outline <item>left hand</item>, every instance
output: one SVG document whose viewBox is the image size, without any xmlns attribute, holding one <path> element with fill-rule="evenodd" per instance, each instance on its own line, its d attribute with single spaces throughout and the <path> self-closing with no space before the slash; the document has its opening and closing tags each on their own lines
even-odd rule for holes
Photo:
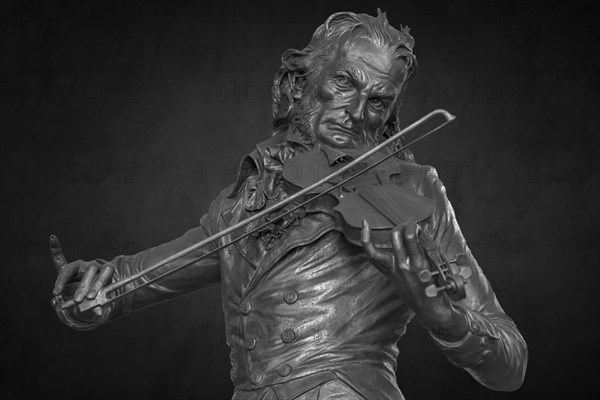
<svg viewBox="0 0 600 400">
<path fill-rule="evenodd" d="M 426 296 L 424 288 L 432 282 L 424 283 L 420 281 L 419 274 L 422 270 L 430 268 L 428 259 L 423 253 L 418 241 L 418 226 L 414 221 L 407 224 L 402 235 L 401 229 L 397 228 L 392 231 L 392 251 L 380 250 L 375 247 L 370 239 L 370 227 L 365 219 L 363 226 L 361 240 L 364 250 L 374 266 L 388 278 L 397 289 L 399 295 L 413 310 L 426 328 L 440 327 L 446 325 L 451 325 L 455 323 L 456 311 L 452 306 L 451 301 L 445 293 L 441 293 L 437 296 L 432 298 Z"/>
</svg>

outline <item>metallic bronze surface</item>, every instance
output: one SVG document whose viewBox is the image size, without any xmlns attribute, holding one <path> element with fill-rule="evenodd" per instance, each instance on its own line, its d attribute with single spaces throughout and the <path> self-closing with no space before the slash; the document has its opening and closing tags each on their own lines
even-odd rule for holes
<svg viewBox="0 0 600 400">
<path fill-rule="evenodd" d="M 66 265 L 56 238 L 51 239 L 51 248 L 59 276 L 55 285 L 53 306 L 63 322 L 76 329 L 87 329 L 142 308 L 220 283 L 227 344 L 230 348 L 231 378 L 235 387 L 234 399 L 404 399 L 396 381 L 398 342 L 414 317 L 423 326 L 447 359 L 493 390 L 516 390 L 523 381 L 527 363 L 527 346 L 514 322 L 507 316 L 463 236 L 444 187 L 434 168 L 418 164 L 403 143 L 395 143 L 418 122 L 401 131 L 399 124 L 399 110 L 406 83 L 415 72 L 414 40 L 406 28 L 393 29 L 382 12 L 377 17 L 345 12 L 332 15 L 316 32 L 305 50 L 288 50 L 276 75 L 273 91 L 274 134 L 243 158 L 236 182 L 220 192 L 196 227 L 170 242 L 132 255 L 121 255 L 112 260 L 76 261 Z M 390 246 L 379 246 L 367 221 L 359 228 L 360 239 L 351 241 L 341 230 L 334 197 L 324 194 L 323 185 L 335 192 L 349 181 L 328 176 L 296 189 L 286 174 L 297 156 L 317 153 L 324 164 L 316 170 L 333 168 L 341 175 L 351 173 L 372 155 L 389 155 L 395 166 L 393 184 L 433 207 L 419 221 L 394 219 L 396 211 L 417 208 L 383 203 L 369 194 L 363 192 L 363 198 L 379 205 L 397 226 L 388 233 Z"/>
</svg>

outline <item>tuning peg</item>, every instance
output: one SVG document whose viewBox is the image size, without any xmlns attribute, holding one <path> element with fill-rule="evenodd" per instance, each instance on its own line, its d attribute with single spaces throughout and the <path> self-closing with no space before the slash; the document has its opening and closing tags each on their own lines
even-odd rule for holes
<svg viewBox="0 0 600 400">
<path fill-rule="evenodd" d="M 440 271 L 435 271 L 433 272 L 428 269 L 422 270 L 424 271 L 419 272 L 419 280 L 424 283 L 429 282 L 432 278 L 434 276 L 440 273 L 438 272 Z"/>
<path fill-rule="evenodd" d="M 458 271 L 457 273 L 464 279 L 466 280 L 470 278 L 473 272 L 471 268 L 466 266 L 461 266 Z"/>
<path fill-rule="evenodd" d="M 467 264 L 468 260 L 468 259 L 465 254 L 458 254 L 455 259 L 449 261 L 449 263 L 453 264 L 458 265 L 458 266 Z"/>
<path fill-rule="evenodd" d="M 430 284 L 432 285 L 427 286 L 425 290 L 426 296 L 432 298 L 437 296 L 439 292 L 441 292 L 445 290 L 449 287 L 449 285 L 438 287 L 434 284 Z"/>
<path fill-rule="evenodd" d="M 462 299 L 466 296 L 465 286 L 466 280 L 459 276 L 453 275 L 446 278 L 447 280 L 447 284 L 439 287 L 434 284 L 432 284 L 426 287 L 425 290 L 427 297 L 436 297 L 439 292 L 446 291 L 450 298 L 455 301 L 458 301 Z"/>
</svg>

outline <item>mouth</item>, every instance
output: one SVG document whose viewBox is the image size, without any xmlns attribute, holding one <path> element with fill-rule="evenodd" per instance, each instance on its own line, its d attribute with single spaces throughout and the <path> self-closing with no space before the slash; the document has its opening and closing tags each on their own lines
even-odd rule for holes
<svg viewBox="0 0 600 400">
<path fill-rule="evenodd" d="M 336 123 L 329 123 L 328 126 L 329 130 L 342 133 L 353 136 L 357 136 L 357 135 L 354 131 Z"/>
</svg>

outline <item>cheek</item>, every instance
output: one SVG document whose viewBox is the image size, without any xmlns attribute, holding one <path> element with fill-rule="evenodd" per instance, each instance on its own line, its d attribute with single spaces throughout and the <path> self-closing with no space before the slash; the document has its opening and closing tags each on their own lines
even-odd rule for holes
<svg viewBox="0 0 600 400">
<path fill-rule="evenodd" d="M 385 115 L 384 114 L 376 113 L 370 113 L 368 114 L 367 125 L 370 130 L 375 130 L 379 128 L 383 128 L 385 121 L 387 120 Z"/>
<path fill-rule="evenodd" d="M 322 102 L 330 102 L 334 100 L 335 98 L 335 93 L 334 88 L 330 85 L 320 83 L 319 85 L 318 83 L 317 96 L 318 100 Z"/>
</svg>

